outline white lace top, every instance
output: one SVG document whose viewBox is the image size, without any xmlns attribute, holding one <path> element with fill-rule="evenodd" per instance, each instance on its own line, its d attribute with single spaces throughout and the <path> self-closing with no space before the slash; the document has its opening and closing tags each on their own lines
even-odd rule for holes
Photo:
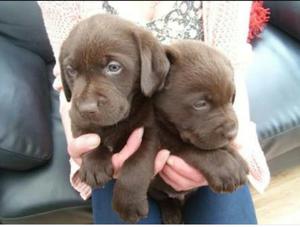
<svg viewBox="0 0 300 227">
<path fill-rule="evenodd" d="M 95 14 L 102 13 L 116 14 L 124 18 L 132 21 L 152 31 L 155 36 L 163 43 L 167 43 L 175 39 L 199 39 L 216 48 L 225 54 L 231 61 L 235 71 L 237 94 L 235 104 L 235 109 L 239 118 L 240 131 L 238 139 L 242 146 L 240 150 L 241 155 L 246 159 L 250 167 L 250 171 L 249 180 L 256 189 L 261 192 L 266 188 L 270 180 L 270 173 L 262 150 L 259 144 L 254 123 L 250 121 L 249 112 L 248 99 L 246 89 L 243 78 L 244 73 L 252 56 L 251 47 L 247 42 L 248 30 L 251 5 L 251 1 L 202 1 L 147 1 L 139 2 L 127 1 L 123 2 L 119 1 L 76 1 L 72 2 L 66 1 L 41 1 L 39 4 L 41 8 L 46 28 L 56 59 L 59 54 L 60 46 L 74 25 L 83 19 Z M 71 159 L 71 175 L 70 179 L 74 188 L 79 191 L 84 199 L 89 197 L 91 191 L 89 187 L 78 180 L 77 171 L 79 167 Z M 149 7 L 155 8 L 153 13 L 149 16 Z M 138 10 L 134 10 L 137 4 L 140 4 Z"/>
</svg>

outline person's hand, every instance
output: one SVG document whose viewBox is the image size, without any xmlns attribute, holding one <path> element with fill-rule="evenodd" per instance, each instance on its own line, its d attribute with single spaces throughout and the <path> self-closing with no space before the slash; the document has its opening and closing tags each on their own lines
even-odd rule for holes
<svg viewBox="0 0 300 227">
<path fill-rule="evenodd" d="M 124 163 L 129 157 L 137 151 L 142 141 L 143 132 L 143 128 L 138 128 L 133 131 L 122 150 L 112 156 L 112 162 L 114 170 L 114 178 L 118 178 L 118 174 Z M 68 152 L 71 158 L 80 166 L 82 162 L 81 156 L 85 153 L 99 146 L 100 142 L 100 137 L 96 134 L 86 134 L 77 138 L 73 138 L 69 141 L 68 146 Z M 155 167 L 155 172 L 158 173 L 165 165 L 169 156 L 169 151 L 165 150 L 161 150 L 156 156 Z"/>
<path fill-rule="evenodd" d="M 172 155 L 170 155 L 165 165 L 159 174 L 165 182 L 171 186 L 171 187 L 177 191 L 184 191 L 203 186 L 207 186 L 207 182 L 203 175 L 196 169 L 188 164 L 182 159 L 176 156 Z"/>
</svg>

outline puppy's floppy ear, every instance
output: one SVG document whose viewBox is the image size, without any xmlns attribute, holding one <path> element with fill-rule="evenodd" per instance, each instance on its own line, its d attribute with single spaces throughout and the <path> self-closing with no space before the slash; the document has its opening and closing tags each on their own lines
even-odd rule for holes
<svg viewBox="0 0 300 227">
<path fill-rule="evenodd" d="M 63 65 L 62 63 L 64 58 L 63 55 L 63 49 L 61 49 L 61 54 L 60 52 L 59 60 L 61 75 L 61 79 L 65 95 L 68 102 L 71 100 L 71 96 L 72 96 L 71 90 L 66 80 L 65 71 L 64 73 Z"/>
<path fill-rule="evenodd" d="M 138 29 L 140 30 L 134 32 L 134 36 L 136 40 L 140 54 L 141 74 L 141 89 L 145 96 L 150 97 L 157 91 L 161 90 L 163 88 L 165 79 L 169 70 L 170 65 L 165 53 L 164 49 L 157 39 L 155 39 L 151 33 L 143 29 Z"/>
<path fill-rule="evenodd" d="M 178 51 L 174 46 L 168 45 L 164 45 L 164 49 L 167 57 L 171 65 L 175 63 L 178 59 L 180 55 L 179 53 L 179 49 Z"/>
<path fill-rule="evenodd" d="M 67 101 L 70 102 L 72 94 L 68 84 L 67 84 L 63 71 L 61 74 L 61 78 L 64 91 Z"/>
</svg>

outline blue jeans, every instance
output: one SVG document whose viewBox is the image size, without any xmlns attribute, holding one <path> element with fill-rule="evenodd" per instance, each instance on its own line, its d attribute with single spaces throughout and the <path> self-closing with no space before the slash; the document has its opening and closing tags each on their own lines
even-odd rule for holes
<svg viewBox="0 0 300 227">
<path fill-rule="evenodd" d="M 250 192 L 248 186 L 243 186 L 233 193 L 227 194 L 217 194 L 210 190 L 209 187 L 202 187 L 187 200 L 184 209 L 183 218 L 184 216 L 184 223 L 189 224 L 256 224 L 257 222 L 254 208 Z M 94 190 L 92 194 L 93 220 L 97 224 L 124 224 L 116 212 L 112 210 L 111 202 L 112 200 L 112 194 L 114 182 L 110 181 L 104 188 Z M 140 220 L 138 224 L 161 224 L 161 219 L 159 209 L 155 201 L 150 199 L 149 204 L 149 213 L 147 218 Z"/>
</svg>

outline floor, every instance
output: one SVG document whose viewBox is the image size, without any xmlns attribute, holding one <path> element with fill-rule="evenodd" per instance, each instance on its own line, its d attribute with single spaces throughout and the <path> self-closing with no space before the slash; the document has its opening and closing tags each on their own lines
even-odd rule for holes
<svg viewBox="0 0 300 227">
<path fill-rule="evenodd" d="M 260 224 L 300 224 L 300 166 L 296 167 L 283 172 L 276 176 L 272 177 L 271 183 L 266 191 L 262 194 L 257 193 L 251 189 L 256 210 L 259 225 Z"/>
</svg>

